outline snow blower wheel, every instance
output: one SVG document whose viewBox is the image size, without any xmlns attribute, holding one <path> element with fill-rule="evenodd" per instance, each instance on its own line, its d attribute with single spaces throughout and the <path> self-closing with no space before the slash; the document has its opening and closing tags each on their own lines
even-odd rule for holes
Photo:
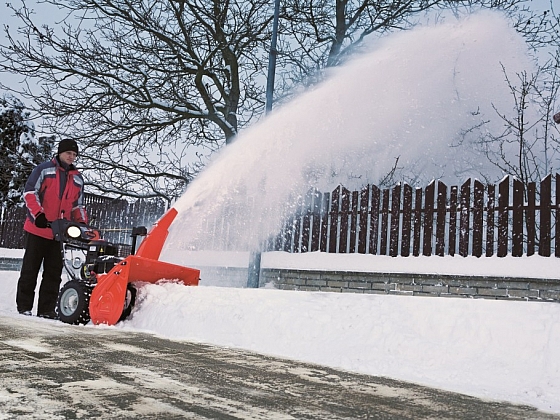
<svg viewBox="0 0 560 420">
<path fill-rule="evenodd" d="M 123 311 L 119 319 L 119 322 L 127 318 L 131 313 L 135 303 L 137 290 L 132 284 L 128 283 L 126 292 L 124 304 Z"/>
<path fill-rule="evenodd" d="M 57 304 L 57 311 L 58 317 L 62 322 L 75 325 L 82 324 L 86 324 L 90 321 L 89 306 L 89 301 L 93 287 L 81 282 L 73 280 L 65 284 L 60 291 Z"/>
</svg>

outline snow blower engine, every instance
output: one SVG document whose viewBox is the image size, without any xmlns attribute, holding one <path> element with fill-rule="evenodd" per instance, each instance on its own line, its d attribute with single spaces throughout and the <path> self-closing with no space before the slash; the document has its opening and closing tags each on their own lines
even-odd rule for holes
<svg viewBox="0 0 560 420">
<path fill-rule="evenodd" d="M 179 281 L 186 285 L 199 285 L 200 270 L 158 261 L 170 225 L 178 212 L 172 207 L 154 226 L 149 233 L 145 227 L 137 227 L 132 229 L 132 254 L 121 258 L 118 254 L 118 246 L 102 238 L 100 230 L 92 226 L 63 219 L 59 219 L 51 222 L 54 238 L 60 242 L 64 267 L 70 278 L 63 286 L 59 292 L 56 308 L 58 318 L 65 323 L 74 324 L 87 324 L 90 320 L 95 324 L 104 324 L 113 325 L 129 316 L 135 303 L 136 289 L 132 282 L 145 282 L 154 283 L 163 279 Z M 137 236 L 145 237 L 135 253 Z"/>
</svg>

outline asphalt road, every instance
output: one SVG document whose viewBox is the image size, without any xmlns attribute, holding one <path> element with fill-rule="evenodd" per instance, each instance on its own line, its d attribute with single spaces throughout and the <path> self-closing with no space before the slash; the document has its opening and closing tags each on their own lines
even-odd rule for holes
<svg viewBox="0 0 560 420">
<path fill-rule="evenodd" d="M 558 415 L 545 414 L 530 407 L 486 401 L 467 396 L 388 379 L 344 372 L 320 366 L 269 357 L 233 349 L 162 339 L 149 334 L 133 333 L 110 327 L 71 326 L 55 321 L 20 316 L 13 318 L 0 316 L 0 419 L 249 419 L 554 419 L 560 419 Z"/>
</svg>

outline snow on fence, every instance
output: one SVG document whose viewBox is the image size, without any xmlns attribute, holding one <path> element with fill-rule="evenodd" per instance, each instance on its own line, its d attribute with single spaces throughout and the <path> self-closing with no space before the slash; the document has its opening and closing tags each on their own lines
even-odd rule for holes
<svg viewBox="0 0 560 420">
<path fill-rule="evenodd" d="M 374 185 L 368 185 L 359 191 L 351 191 L 339 185 L 330 194 L 312 190 L 303 200 L 295 214 L 287 220 L 281 232 L 265 244 L 264 250 L 281 250 L 289 252 L 319 251 L 333 253 L 367 253 L 376 255 L 405 256 L 455 255 L 492 256 L 504 257 L 509 254 L 513 256 L 532 255 L 536 252 L 542 256 L 560 256 L 560 224 L 555 223 L 560 215 L 560 175 L 556 173 L 554 195 L 552 187 L 552 175 L 545 177 L 539 184 L 531 182 L 525 185 L 517 179 L 507 176 L 498 184 L 483 185 L 480 181 L 469 179 L 460 186 L 448 186 L 442 182 L 434 181 L 424 188 L 413 189 L 409 184 L 399 184 L 390 189 L 381 189 Z"/>
</svg>

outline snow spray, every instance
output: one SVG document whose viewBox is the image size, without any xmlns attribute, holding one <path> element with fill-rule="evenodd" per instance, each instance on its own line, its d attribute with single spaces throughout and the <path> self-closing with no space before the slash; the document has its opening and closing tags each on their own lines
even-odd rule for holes
<svg viewBox="0 0 560 420">
<path fill-rule="evenodd" d="M 482 129 L 500 129 L 501 124 L 493 107 L 510 113 L 514 108 L 513 99 L 505 81 L 504 70 L 510 78 L 532 67 L 525 42 L 509 25 L 501 14 L 486 12 L 468 16 L 462 20 L 400 32 L 372 42 L 363 53 L 344 66 L 330 70 L 325 82 L 311 89 L 288 104 L 276 109 L 260 122 L 240 132 L 233 144 L 226 146 L 188 188 L 174 206 L 180 212 L 172 226 L 161 257 L 177 264 L 189 263 L 181 257 L 188 251 L 230 249 L 245 251 L 257 249 L 264 240 L 278 232 L 283 221 L 310 188 L 329 192 L 340 183 L 350 189 L 377 182 L 394 168 L 397 181 L 414 180 L 422 186 L 433 179 L 455 182 L 484 174 L 498 178 L 503 175 L 485 162 L 477 141 L 481 133 L 476 128 L 482 120 L 488 122 Z M 216 226 L 212 221 L 227 218 L 230 231 L 226 245 L 215 234 Z M 233 208 L 238 210 L 230 217 Z"/>
</svg>

